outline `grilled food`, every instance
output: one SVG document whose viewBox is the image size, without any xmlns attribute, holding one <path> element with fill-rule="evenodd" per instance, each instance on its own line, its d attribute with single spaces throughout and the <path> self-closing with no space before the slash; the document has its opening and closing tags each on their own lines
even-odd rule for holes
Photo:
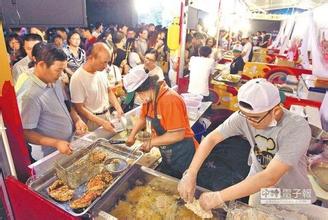
<svg viewBox="0 0 328 220">
<path fill-rule="evenodd" d="M 70 189 L 62 180 L 56 180 L 50 187 L 49 185 L 48 192 L 49 196 L 57 201 L 62 202 L 70 201 L 73 196 L 74 190 Z"/>
<path fill-rule="evenodd" d="M 89 156 L 90 161 L 94 164 L 98 164 L 101 163 L 106 159 L 107 155 L 106 153 L 98 150 L 95 150 L 91 152 Z"/>
<path fill-rule="evenodd" d="M 86 193 L 81 197 L 75 200 L 70 203 L 70 207 L 73 209 L 82 209 L 88 207 L 99 195 L 99 193 L 95 191 L 90 191 Z"/>
</svg>

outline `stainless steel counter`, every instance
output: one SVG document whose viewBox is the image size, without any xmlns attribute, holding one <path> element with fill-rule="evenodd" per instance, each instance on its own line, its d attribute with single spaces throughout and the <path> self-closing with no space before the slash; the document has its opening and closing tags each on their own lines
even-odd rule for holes
<svg viewBox="0 0 328 220">
<path fill-rule="evenodd" d="M 113 132 L 109 132 L 100 127 L 94 131 L 90 132 L 85 135 L 81 137 L 77 137 L 73 138 L 72 145 L 73 150 L 77 150 L 88 146 L 97 139 L 102 138 L 109 140 L 118 133 Z M 31 170 L 31 174 L 37 176 L 41 175 L 50 169 L 54 164 L 54 162 L 58 160 L 64 156 L 57 151 L 53 153 L 30 165 L 29 167 Z M 193 120 L 189 120 L 191 128 L 199 119 L 210 106 L 211 106 L 212 102 L 203 102 L 199 110 L 199 113 L 197 118 Z M 149 153 L 145 155 L 146 159 L 148 155 L 147 163 L 142 165 L 152 164 L 152 161 L 156 161 L 155 158 L 159 159 L 160 155 L 158 149 L 154 149 Z M 133 117 L 138 117 L 140 113 L 141 107 L 140 105 L 134 109 L 130 111 L 125 114 L 127 119 L 129 120 Z M 156 157 L 152 159 L 151 157 Z M 144 159 L 140 161 L 145 161 Z"/>
</svg>

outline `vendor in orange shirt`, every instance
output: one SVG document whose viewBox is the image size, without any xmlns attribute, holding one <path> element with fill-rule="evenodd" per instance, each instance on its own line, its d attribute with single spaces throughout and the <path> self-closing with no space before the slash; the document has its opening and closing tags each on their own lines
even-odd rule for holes
<svg viewBox="0 0 328 220">
<path fill-rule="evenodd" d="M 162 157 L 162 161 L 158 169 L 159 171 L 175 177 L 180 178 L 189 165 L 195 152 L 195 148 L 198 144 L 194 138 L 194 134 L 190 126 L 185 103 L 181 97 L 174 91 L 167 86 L 165 82 L 162 81 L 158 82 L 158 76 L 149 76 L 146 70 L 133 68 L 123 79 L 124 86 L 128 93 L 135 91 L 142 101 L 143 102 L 140 117 L 131 132 L 130 136 L 128 137 L 127 144 L 131 145 L 135 142 L 137 133 L 143 129 L 152 133 L 152 137 L 150 141 L 143 144 L 141 148 L 144 152 L 149 152 L 152 147 L 159 147 L 160 152 Z"/>
</svg>

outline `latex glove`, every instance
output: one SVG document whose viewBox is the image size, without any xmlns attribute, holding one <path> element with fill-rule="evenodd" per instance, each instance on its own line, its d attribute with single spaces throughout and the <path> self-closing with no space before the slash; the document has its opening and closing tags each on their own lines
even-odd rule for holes
<svg viewBox="0 0 328 220">
<path fill-rule="evenodd" d="M 71 147 L 69 142 L 61 140 L 57 140 L 59 141 L 56 141 L 54 146 L 55 146 L 58 151 L 63 154 L 69 155 L 72 154 L 72 150 L 73 151 Z"/>
<path fill-rule="evenodd" d="M 145 142 L 144 141 L 140 149 L 141 150 L 146 153 L 150 152 L 150 151 L 153 146 L 151 144 L 151 138 L 149 141 Z"/>
<path fill-rule="evenodd" d="M 215 191 L 217 192 L 206 192 L 202 194 L 201 195 L 199 199 L 200 204 L 202 208 L 206 211 L 217 208 L 221 208 L 225 206 L 225 204 L 221 196 L 220 191 Z"/>
<path fill-rule="evenodd" d="M 78 119 L 76 123 L 75 124 L 75 130 L 77 135 L 81 135 L 86 133 L 88 131 L 88 127 L 87 126 L 82 119 Z"/>
<path fill-rule="evenodd" d="M 187 170 L 180 181 L 178 185 L 178 191 L 180 195 L 181 198 L 186 202 L 193 202 L 196 186 L 196 182 L 197 174 L 193 174 Z"/>
</svg>

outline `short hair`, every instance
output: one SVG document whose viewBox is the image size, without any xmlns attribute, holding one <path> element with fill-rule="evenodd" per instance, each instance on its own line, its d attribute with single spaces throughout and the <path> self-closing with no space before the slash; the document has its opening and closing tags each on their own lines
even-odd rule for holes
<svg viewBox="0 0 328 220">
<path fill-rule="evenodd" d="M 198 32 L 194 33 L 193 37 L 197 39 L 204 39 L 205 38 L 203 34 Z"/>
<path fill-rule="evenodd" d="M 153 48 L 149 48 L 145 53 L 145 55 L 148 54 L 153 54 L 155 57 L 156 62 L 158 59 L 159 54 L 158 54 L 157 50 Z"/>
<path fill-rule="evenodd" d="M 124 26 L 128 28 L 129 30 L 129 27 L 127 25 L 123 24 L 119 24 L 118 26 L 118 30 L 123 28 Z"/>
<path fill-rule="evenodd" d="M 213 41 L 213 45 L 216 45 L 216 39 L 213 37 L 208 37 L 206 40 L 206 45 L 210 39 L 211 40 Z"/>
<path fill-rule="evenodd" d="M 78 34 L 80 37 L 81 38 L 80 34 L 76 31 L 73 31 L 69 32 L 69 33 L 67 37 L 67 42 L 69 46 L 70 43 L 69 42 L 71 38 L 74 34 Z"/>
<path fill-rule="evenodd" d="M 241 101 L 239 101 L 239 105 L 244 108 L 249 110 L 253 110 L 253 107 L 249 104 L 245 102 Z"/>
<path fill-rule="evenodd" d="M 210 47 L 206 46 L 201 46 L 203 47 L 200 47 L 199 51 L 199 55 L 202 57 L 207 57 L 212 53 L 212 49 Z"/>
<path fill-rule="evenodd" d="M 105 42 L 97 42 L 93 44 L 87 51 L 87 57 L 94 56 L 92 57 L 97 57 L 97 55 L 99 52 L 106 51 L 110 54 L 112 55 L 113 51 Z"/>
<path fill-rule="evenodd" d="M 131 31 L 136 32 L 136 30 L 132 27 L 128 27 L 128 32 Z"/>
<path fill-rule="evenodd" d="M 54 35 L 53 39 L 58 38 L 64 39 L 63 38 L 61 35 L 57 34 L 55 35 Z"/>
<path fill-rule="evenodd" d="M 90 27 L 84 27 L 80 28 L 81 30 L 88 31 L 91 33 L 92 32 L 92 28 Z"/>
<path fill-rule="evenodd" d="M 37 41 L 42 42 L 42 37 L 40 35 L 36 34 L 26 34 L 24 37 L 24 42 L 27 41 Z"/>
<path fill-rule="evenodd" d="M 138 93 L 140 92 L 144 92 L 147 91 L 151 89 L 154 89 L 160 85 L 158 85 L 158 81 L 159 77 L 156 75 L 152 76 L 150 76 L 134 91 Z M 146 73 L 148 73 L 147 70 Z"/>
<path fill-rule="evenodd" d="M 96 22 L 95 27 L 95 29 L 101 28 L 99 27 L 102 26 L 104 24 L 101 22 Z"/>
<path fill-rule="evenodd" d="M 65 32 L 66 34 L 66 29 L 64 28 L 56 28 L 56 32 L 57 31 Z"/>
<path fill-rule="evenodd" d="M 147 31 L 148 32 L 147 28 L 143 27 L 138 30 L 138 34 L 139 36 L 142 32 L 143 34 L 143 31 Z"/>
<path fill-rule="evenodd" d="M 192 42 L 193 36 L 191 34 L 187 34 L 186 37 L 186 42 L 190 42 L 188 43 Z"/>
<path fill-rule="evenodd" d="M 125 37 L 124 33 L 120 32 L 122 31 L 118 31 L 112 36 L 113 38 L 113 43 L 116 44 L 120 43 L 124 38 Z"/>
<path fill-rule="evenodd" d="M 39 61 L 43 61 L 46 63 L 47 67 L 49 67 L 56 61 L 65 61 L 67 60 L 67 56 L 63 50 L 59 48 L 54 44 L 53 43 L 47 44 L 44 43 L 44 44 L 37 46 L 42 48 L 37 48 L 34 50 L 40 50 L 36 52 L 35 53 L 36 64 L 37 63 L 41 62 Z"/>
<path fill-rule="evenodd" d="M 39 55 L 43 47 L 45 47 L 46 43 L 42 42 L 40 42 L 38 43 L 33 46 L 32 53 L 32 57 L 36 57 L 34 58 L 41 56 Z M 29 68 L 31 68 L 35 66 L 36 63 L 33 59 L 28 65 Z"/>
</svg>

